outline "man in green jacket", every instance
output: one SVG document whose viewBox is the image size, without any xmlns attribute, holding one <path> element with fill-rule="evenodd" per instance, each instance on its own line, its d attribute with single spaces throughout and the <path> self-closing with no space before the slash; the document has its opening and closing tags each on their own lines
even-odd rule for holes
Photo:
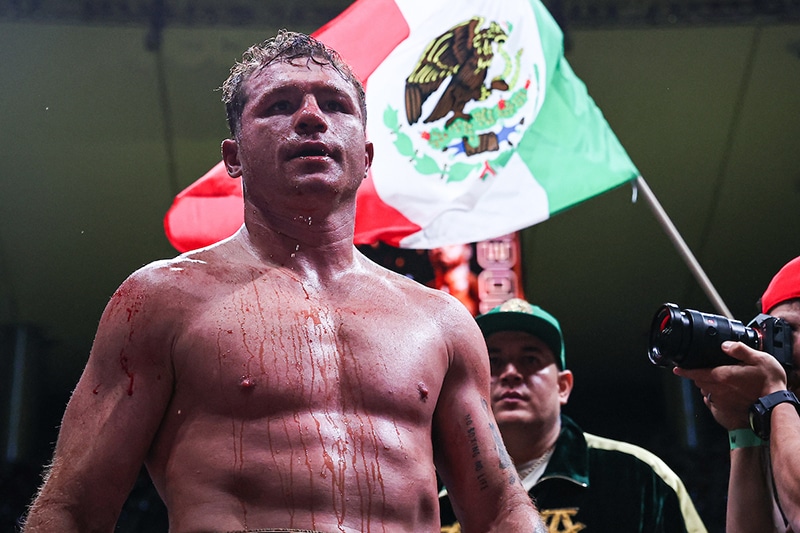
<svg viewBox="0 0 800 533">
<path fill-rule="evenodd" d="M 559 322 L 546 311 L 521 299 L 513 299 L 476 318 L 487 343 L 491 369 L 491 402 L 500 432 L 526 489 L 535 501 L 550 531 L 576 532 L 582 530 L 622 533 L 633 532 L 706 532 L 705 528 L 681 480 L 661 459 L 638 446 L 585 433 L 569 418 L 561 414 L 561 407 L 567 403 L 573 386 L 573 373 L 566 369 L 563 338 Z M 458 533 L 460 529 L 444 489 L 440 495 L 442 533 Z"/>
</svg>

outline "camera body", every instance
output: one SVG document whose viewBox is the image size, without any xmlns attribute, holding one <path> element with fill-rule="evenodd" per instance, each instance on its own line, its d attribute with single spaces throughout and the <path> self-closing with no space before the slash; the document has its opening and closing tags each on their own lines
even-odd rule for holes
<svg viewBox="0 0 800 533">
<path fill-rule="evenodd" d="M 746 327 L 742 322 L 717 315 L 709 314 L 689 309 L 682 309 L 673 303 L 665 303 L 658 310 L 653 319 L 650 331 L 648 357 L 654 365 L 665 367 L 696 368 L 711 368 L 719 366 L 740 363 L 727 355 L 721 350 L 721 344 L 726 341 L 740 341 L 755 349 L 768 353 L 777 359 L 787 372 L 792 369 L 792 333 L 790 325 L 785 320 L 760 313 Z"/>
</svg>

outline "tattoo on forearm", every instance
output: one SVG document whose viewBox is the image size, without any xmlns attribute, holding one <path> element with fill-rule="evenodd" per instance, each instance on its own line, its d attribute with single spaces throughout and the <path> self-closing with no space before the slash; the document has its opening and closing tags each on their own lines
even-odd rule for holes
<svg viewBox="0 0 800 533">
<path fill-rule="evenodd" d="M 467 414 L 465 418 L 468 439 L 471 451 L 471 458 L 473 459 L 474 471 L 476 473 L 479 489 L 482 490 L 489 488 L 489 482 L 484 467 L 482 453 L 477 438 L 475 425 L 471 414 Z M 513 467 L 513 463 L 508 454 L 496 424 L 490 423 L 489 428 L 495 443 L 495 447 L 499 458 L 499 469 L 509 471 L 509 484 L 514 484 L 520 482 Z M 482 402 L 483 407 L 488 413 L 490 408 L 485 399 Z"/>
<path fill-rule="evenodd" d="M 489 427 L 494 439 L 499 458 L 499 466 L 501 470 L 509 469 L 509 484 L 514 484 L 518 481 L 515 468 L 513 468 L 513 462 L 508 454 L 504 443 L 497 427 L 495 424 L 490 424 Z M 482 402 L 484 409 L 489 412 L 489 406 L 485 399 Z"/>
<path fill-rule="evenodd" d="M 467 413 L 465 420 L 467 428 L 467 434 L 471 450 L 471 456 L 474 462 L 474 470 L 477 476 L 478 483 L 480 491 L 489 487 L 489 483 L 485 473 L 481 455 L 481 451 L 478 442 L 474 422 L 471 415 Z"/>
</svg>

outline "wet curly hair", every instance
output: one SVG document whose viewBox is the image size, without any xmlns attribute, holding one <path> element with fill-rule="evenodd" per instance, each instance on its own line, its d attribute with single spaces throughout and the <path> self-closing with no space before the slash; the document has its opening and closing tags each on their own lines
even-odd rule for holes
<svg viewBox="0 0 800 533">
<path fill-rule="evenodd" d="M 231 69 L 229 76 L 221 87 L 222 100 L 225 104 L 228 125 L 232 135 L 237 138 L 241 124 L 241 116 L 247 100 L 247 96 L 244 85 L 251 75 L 276 61 L 281 61 L 294 64 L 295 61 L 305 59 L 307 64 L 312 62 L 318 65 L 328 65 L 335 69 L 345 80 L 350 82 L 356 90 L 362 115 L 362 122 L 366 125 L 366 112 L 365 93 L 362 83 L 337 52 L 314 38 L 302 33 L 281 30 L 276 36 L 261 43 L 252 46 L 243 53 L 241 61 L 237 61 Z"/>
</svg>

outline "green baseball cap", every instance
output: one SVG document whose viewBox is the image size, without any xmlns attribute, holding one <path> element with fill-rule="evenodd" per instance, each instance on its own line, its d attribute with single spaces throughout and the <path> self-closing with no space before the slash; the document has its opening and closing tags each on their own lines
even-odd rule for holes
<svg viewBox="0 0 800 533">
<path fill-rule="evenodd" d="M 565 353 L 562 333 L 558 320 L 546 311 L 539 307 L 519 298 L 513 298 L 475 318 L 485 338 L 496 332 L 503 331 L 521 331 L 529 333 L 539 338 L 552 350 L 560 370 L 565 370 Z"/>
</svg>

